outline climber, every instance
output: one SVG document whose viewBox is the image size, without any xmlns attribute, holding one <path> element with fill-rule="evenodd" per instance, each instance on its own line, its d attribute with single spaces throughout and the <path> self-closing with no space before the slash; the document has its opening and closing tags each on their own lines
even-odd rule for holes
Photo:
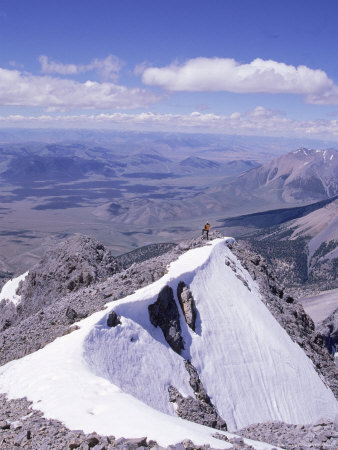
<svg viewBox="0 0 338 450">
<path fill-rule="evenodd" d="M 209 222 L 206 222 L 206 223 L 203 230 L 202 231 L 202 236 L 204 235 L 204 231 L 205 233 L 206 231 L 207 241 L 208 239 L 209 234 L 210 226 Z"/>
</svg>

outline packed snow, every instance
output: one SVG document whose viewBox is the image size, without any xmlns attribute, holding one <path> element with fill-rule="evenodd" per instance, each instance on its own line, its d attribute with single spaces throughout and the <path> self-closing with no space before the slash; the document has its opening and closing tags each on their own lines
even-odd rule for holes
<svg viewBox="0 0 338 450">
<path fill-rule="evenodd" d="M 0 368 L 0 391 L 7 392 L 10 398 L 26 397 L 48 417 L 59 419 L 72 429 L 82 429 L 87 432 L 129 437 L 146 436 L 164 446 L 190 438 L 198 445 L 207 444 L 217 448 L 228 448 L 231 444 L 211 437 L 215 430 L 177 418 L 168 398 L 168 386 L 173 385 L 184 395 L 193 395 L 185 368 L 183 358 L 189 359 L 198 370 L 204 386 L 216 408 L 231 430 L 256 422 L 272 420 L 280 420 L 291 423 L 310 423 L 322 417 L 334 417 L 338 410 L 335 398 L 316 373 L 312 363 L 275 320 L 260 299 L 258 287 L 225 244 L 225 239 L 216 239 L 206 246 L 188 251 L 168 267 L 168 273 L 159 280 L 123 299 L 107 304 L 107 310 L 98 312 L 78 323 L 80 329 L 54 341 L 41 350 Z M 183 280 L 192 290 L 198 311 L 196 333 L 189 329 L 181 313 L 181 324 L 185 347 L 182 356 L 175 353 L 167 344 L 160 329 L 150 323 L 147 306 L 156 301 L 159 291 L 168 283 L 176 293 L 177 284 Z M 121 316 L 122 324 L 110 329 L 106 324 L 107 316 L 112 309 Z M 255 448 L 271 448 L 268 444 L 247 441 Z"/>
<path fill-rule="evenodd" d="M 27 272 L 15 278 L 10 280 L 3 286 L 1 291 L 0 294 L 0 302 L 3 300 L 8 300 L 16 305 L 18 305 L 19 304 L 21 300 L 21 296 L 16 293 L 17 290 L 21 281 L 24 281 L 29 272 Z"/>
</svg>

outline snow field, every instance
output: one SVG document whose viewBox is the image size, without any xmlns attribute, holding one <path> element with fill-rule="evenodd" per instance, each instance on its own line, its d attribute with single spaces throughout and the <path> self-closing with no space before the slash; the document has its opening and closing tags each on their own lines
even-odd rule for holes
<svg viewBox="0 0 338 450">
<path fill-rule="evenodd" d="M 192 362 L 198 370 L 204 386 L 220 414 L 226 421 L 230 430 L 235 430 L 253 423 L 280 420 L 288 423 L 301 424 L 310 423 L 322 417 L 334 417 L 338 410 L 336 401 L 332 393 L 324 384 L 315 370 L 312 363 L 298 345 L 292 341 L 286 332 L 277 322 L 263 303 L 256 284 L 228 248 L 218 245 L 213 250 L 211 255 L 202 270 L 198 270 L 190 286 L 195 299 L 201 320 L 201 336 L 195 335 L 190 349 Z M 236 264 L 236 273 L 246 280 L 250 291 L 236 275 L 232 269 L 224 264 L 225 255 Z"/>
<path fill-rule="evenodd" d="M 28 274 L 28 272 L 25 273 L 17 277 L 6 282 L 2 289 L 0 293 L 0 301 L 4 300 L 8 300 L 16 305 L 18 305 L 19 304 L 21 300 L 21 296 L 17 295 L 16 292 L 19 286 L 20 281 L 24 281 L 24 280 Z"/>
</svg>

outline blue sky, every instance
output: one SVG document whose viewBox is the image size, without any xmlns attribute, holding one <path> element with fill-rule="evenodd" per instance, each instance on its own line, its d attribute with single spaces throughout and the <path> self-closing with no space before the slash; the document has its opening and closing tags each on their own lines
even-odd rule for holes
<svg viewBox="0 0 338 450">
<path fill-rule="evenodd" d="M 335 53 L 338 40 L 338 2 L 334 0 L 259 0 L 211 0 L 207 1 L 173 0 L 95 0 L 59 0 L 54 2 L 37 0 L 0 0 L 0 127 L 59 127 L 206 132 L 323 138 L 336 140 L 338 135 L 338 60 Z"/>
</svg>

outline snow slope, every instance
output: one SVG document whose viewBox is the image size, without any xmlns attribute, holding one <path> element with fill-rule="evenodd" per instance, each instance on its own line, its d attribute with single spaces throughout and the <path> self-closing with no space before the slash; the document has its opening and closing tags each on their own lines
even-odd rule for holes
<svg viewBox="0 0 338 450">
<path fill-rule="evenodd" d="M 213 403 L 232 431 L 255 422 L 262 422 L 270 420 L 280 420 L 290 423 L 308 423 L 325 416 L 334 416 L 337 411 L 337 404 L 330 390 L 326 388 L 313 367 L 312 363 L 298 345 L 294 343 L 261 301 L 257 285 L 222 241 L 214 241 L 213 245 L 189 251 L 172 264 L 169 274 L 156 285 L 149 286 L 149 291 L 145 290 L 113 304 L 115 312 L 122 316 L 122 326 L 111 330 L 106 327 L 104 321 L 100 322 L 87 338 L 85 355 L 90 365 L 97 374 L 107 378 L 122 389 L 162 412 L 174 414 L 173 409 L 169 407 L 167 388 L 172 384 L 183 394 L 191 393 L 181 357 L 168 346 L 160 329 L 149 324 L 148 305 L 154 302 L 161 287 L 168 283 L 175 291 L 180 280 L 189 285 L 195 299 L 198 315 L 196 333 L 190 331 L 181 315 L 181 323 L 185 344 L 184 356 L 197 368 L 203 383 Z M 225 257 L 235 265 L 236 274 L 225 262 Z M 247 288 L 241 280 L 246 280 Z"/>
<path fill-rule="evenodd" d="M 10 301 L 15 305 L 19 304 L 21 300 L 21 296 L 17 295 L 16 292 L 19 286 L 20 281 L 24 281 L 24 280 L 28 274 L 28 272 L 25 273 L 15 278 L 10 280 L 3 286 L 1 291 L 0 294 L 0 301 L 6 299 Z"/>
<path fill-rule="evenodd" d="M 173 385 L 184 395 L 193 395 L 181 356 L 172 351 L 166 342 L 160 329 L 150 324 L 147 306 L 156 301 L 159 290 L 168 283 L 175 292 L 178 281 L 185 281 L 193 293 L 198 311 L 196 333 L 188 329 L 181 314 L 182 333 L 185 343 L 184 357 L 189 358 L 198 370 L 203 384 L 217 409 L 232 430 L 258 421 L 279 420 L 294 423 L 310 423 L 321 417 L 334 417 L 338 411 L 337 402 L 318 376 L 311 362 L 274 319 L 261 301 L 257 285 L 220 238 L 204 247 L 190 250 L 173 263 L 163 278 L 125 298 L 108 304 L 108 310 L 96 313 L 79 323 L 80 329 L 58 339 L 41 350 L 0 368 L 0 391 L 7 392 L 10 398 L 27 397 L 48 416 L 62 420 L 69 428 L 128 437 L 147 436 L 165 446 L 189 437 L 197 444 L 209 443 L 212 447 L 225 448 L 230 444 L 211 437 L 215 430 L 177 418 L 168 400 L 168 386 Z M 107 315 L 112 308 L 121 316 L 122 324 L 112 329 L 106 326 Z M 266 444 L 254 442 L 254 448 L 271 448 Z"/>
</svg>

